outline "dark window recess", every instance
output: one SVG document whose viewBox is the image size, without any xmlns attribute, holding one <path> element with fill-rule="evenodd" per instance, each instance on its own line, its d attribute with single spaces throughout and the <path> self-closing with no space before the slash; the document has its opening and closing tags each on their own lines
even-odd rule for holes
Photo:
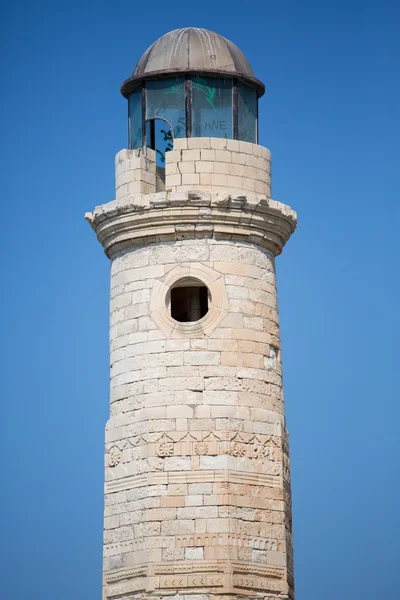
<svg viewBox="0 0 400 600">
<path fill-rule="evenodd" d="M 171 315 L 174 320 L 181 322 L 192 322 L 197 321 L 207 314 L 208 310 L 208 290 L 206 286 L 189 286 L 185 287 L 176 287 L 171 290 Z"/>
</svg>

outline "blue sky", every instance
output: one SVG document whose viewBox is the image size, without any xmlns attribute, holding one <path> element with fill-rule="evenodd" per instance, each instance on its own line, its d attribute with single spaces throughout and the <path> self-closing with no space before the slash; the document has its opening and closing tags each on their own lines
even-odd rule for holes
<svg viewBox="0 0 400 600">
<path fill-rule="evenodd" d="M 266 83 L 267 93 L 260 103 L 260 142 L 273 150 L 273 197 L 298 210 L 299 228 L 277 261 L 287 416 L 291 442 L 297 600 L 375 600 L 379 597 L 395 598 L 397 588 L 400 490 L 398 467 L 399 378 L 398 354 L 399 324 L 399 111 L 400 5 L 394 1 L 243 0 L 164 3 L 158 0 L 149 2 L 23 1 L 3 4 L 1 21 L 2 115 L 1 155 L 3 290 L 2 398 L 1 595 L 5 600 L 94 600 L 101 597 L 101 577 L 104 425 L 108 415 L 108 308 L 109 264 L 83 216 L 86 211 L 113 198 L 114 156 L 127 141 L 127 106 L 118 89 L 146 48 L 163 33 L 179 27 L 196 26 L 214 30 L 235 42 L 246 54 L 258 78 Z"/>
</svg>

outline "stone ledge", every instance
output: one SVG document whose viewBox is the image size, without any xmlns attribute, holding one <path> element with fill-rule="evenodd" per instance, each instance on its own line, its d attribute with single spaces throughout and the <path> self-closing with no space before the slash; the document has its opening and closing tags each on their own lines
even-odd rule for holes
<svg viewBox="0 0 400 600">
<path fill-rule="evenodd" d="M 177 562 L 154 562 L 151 567 L 147 562 L 134 568 L 120 568 L 107 573 L 104 578 L 106 598 L 113 598 L 146 590 L 149 593 L 163 590 L 163 595 L 172 589 L 185 593 L 216 594 L 216 587 L 219 593 L 247 596 L 251 596 L 255 593 L 275 593 L 279 596 L 264 596 L 264 598 L 288 598 L 287 594 L 289 587 L 286 581 L 288 573 L 285 567 L 258 564 L 253 561 L 231 561 L 228 557 L 228 546 L 225 551 L 226 558 L 212 561 L 200 560 L 192 561 L 188 560 Z"/>
<path fill-rule="evenodd" d="M 154 194 L 136 194 L 96 207 L 92 213 L 86 213 L 85 218 L 90 224 L 104 248 L 106 255 L 111 258 L 116 252 L 134 245 L 186 239 L 213 238 L 223 240 L 232 240 L 253 243 L 270 250 L 275 255 L 279 254 L 297 225 L 297 215 L 290 207 L 269 198 L 240 193 L 236 195 L 213 193 L 196 190 L 185 192 L 162 192 Z"/>
</svg>

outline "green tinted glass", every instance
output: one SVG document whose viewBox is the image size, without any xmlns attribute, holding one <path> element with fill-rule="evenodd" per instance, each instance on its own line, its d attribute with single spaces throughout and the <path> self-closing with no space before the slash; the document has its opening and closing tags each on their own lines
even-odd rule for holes
<svg viewBox="0 0 400 600">
<path fill-rule="evenodd" d="M 219 78 L 210 78 L 194 77 L 192 80 L 192 137 L 214 137 L 233 138 L 232 117 L 232 80 Z"/>
</svg>

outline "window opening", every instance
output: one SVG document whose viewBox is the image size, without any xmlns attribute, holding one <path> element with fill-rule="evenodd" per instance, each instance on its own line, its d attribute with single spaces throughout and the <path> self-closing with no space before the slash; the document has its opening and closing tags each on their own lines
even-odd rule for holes
<svg viewBox="0 0 400 600">
<path fill-rule="evenodd" d="M 171 290 L 171 315 L 174 320 L 181 322 L 193 322 L 197 321 L 206 315 L 209 309 L 209 291 L 207 287 L 198 280 L 194 279 L 190 280 L 187 279 L 175 285 Z"/>
<path fill-rule="evenodd" d="M 148 147 L 149 147 L 155 151 L 156 167 L 156 192 L 165 191 L 165 174 L 166 152 L 173 150 L 173 134 L 171 126 L 167 121 L 161 118 L 153 118 L 146 121 L 146 138 Z"/>
</svg>

